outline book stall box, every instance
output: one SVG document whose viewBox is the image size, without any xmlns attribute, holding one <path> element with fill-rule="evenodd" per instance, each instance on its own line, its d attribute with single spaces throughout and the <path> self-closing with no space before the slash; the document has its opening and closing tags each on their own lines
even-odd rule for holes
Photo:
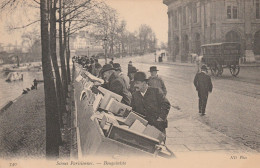
<svg viewBox="0 0 260 168">
<path fill-rule="evenodd" d="M 78 83 L 82 84 L 79 90 L 74 91 L 79 94 L 76 99 L 78 108 L 76 114 L 77 112 L 78 139 L 79 137 L 78 148 L 80 148 L 81 154 L 83 157 L 91 155 L 94 156 L 111 156 L 115 155 L 132 156 L 162 156 L 161 143 L 164 138 L 164 134 L 162 133 L 154 127 L 149 125 L 147 121 L 143 117 L 132 111 L 132 108 L 126 105 L 121 103 L 122 96 L 116 94 L 101 87 L 96 88 L 86 76 L 83 76 L 83 79 L 79 78 Z M 97 89 L 100 93 L 96 92 Z"/>
</svg>

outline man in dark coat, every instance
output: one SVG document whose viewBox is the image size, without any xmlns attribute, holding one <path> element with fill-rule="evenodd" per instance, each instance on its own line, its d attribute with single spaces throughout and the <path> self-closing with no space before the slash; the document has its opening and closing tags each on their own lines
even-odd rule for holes
<svg viewBox="0 0 260 168">
<path fill-rule="evenodd" d="M 164 82 L 161 77 L 158 76 L 157 71 L 159 71 L 156 66 L 151 66 L 150 69 L 151 76 L 148 79 L 148 84 L 149 86 L 161 89 L 161 90 L 164 94 L 166 97 L 167 92 Z"/>
<path fill-rule="evenodd" d="M 134 93 L 135 92 L 134 83 L 134 77 L 135 73 L 139 70 L 135 68 L 137 67 L 132 66 L 134 67 L 132 67 L 129 69 L 130 83 L 130 88 L 129 89 L 131 93 Z"/>
<path fill-rule="evenodd" d="M 101 71 L 103 77 L 106 82 L 106 88 L 111 91 L 122 96 L 123 97 L 122 102 L 123 103 L 127 105 L 129 105 L 131 104 L 131 100 L 132 96 L 130 92 L 127 90 L 127 86 L 126 86 L 124 81 L 121 77 L 117 76 L 115 72 L 115 68 L 111 65 L 113 64 L 107 64 L 105 65 L 104 65 Z"/>
<path fill-rule="evenodd" d="M 170 103 L 161 91 L 160 89 L 156 88 L 149 87 L 147 83 L 147 79 L 145 73 L 143 72 L 136 72 L 135 76 L 134 77 L 136 92 L 133 93 L 132 104 L 131 104 L 134 111 L 144 116 L 144 118 L 149 122 L 147 123 L 154 126 L 158 129 L 164 133 L 166 134 L 165 129 L 168 125 L 167 116 L 169 112 L 170 108 Z"/>
<path fill-rule="evenodd" d="M 133 66 L 132 63 L 132 61 L 129 61 L 128 66 L 128 70 L 127 75 L 131 81 L 131 79 L 130 72 Z"/>
<path fill-rule="evenodd" d="M 208 97 L 208 93 L 211 92 L 213 87 L 211 79 L 209 75 L 207 75 L 207 68 L 204 64 L 201 68 L 201 72 L 197 73 L 194 79 L 194 84 L 198 92 L 199 102 L 199 113 L 201 113 L 201 115 L 205 115 L 205 111 Z"/>
</svg>

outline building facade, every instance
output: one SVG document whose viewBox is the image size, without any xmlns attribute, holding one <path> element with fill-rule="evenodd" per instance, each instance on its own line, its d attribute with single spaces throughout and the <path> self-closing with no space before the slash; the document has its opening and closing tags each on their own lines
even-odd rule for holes
<svg viewBox="0 0 260 168">
<path fill-rule="evenodd" d="M 242 52 L 248 62 L 255 60 L 255 56 L 260 54 L 260 0 L 163 0 L 163 3 L 168 6 L 168 37 L 169 59 L 172 61 L 180 61 L 185 62 L 189 60 L 189 53 L 195 53 L 200 54 L 200 46 L 204 44 L 220 42 L 240 42 L 241 44 Z"/>
<path fill-rule="evenodd" d="M 72 52 L 77 54 L 82 55 L 91 56 L 98 53 L 103 52 L 103 49 L 102 42 L 98 41 L 93 37 L 88 33 L 90 32 L 85 31 L 81 31 L 77 33 L 72 35 L 70 41 L 70 48 Z"/>
</svg>

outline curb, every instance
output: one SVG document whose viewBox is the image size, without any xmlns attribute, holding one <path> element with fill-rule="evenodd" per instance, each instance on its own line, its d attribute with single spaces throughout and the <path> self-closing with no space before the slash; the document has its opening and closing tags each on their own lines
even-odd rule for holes
<svg viewBox="0 0 260 168">
<path fill-rule="evenodd" d="M 0 113 L 1 114 L 2 113 L 10 107 L 14 102 L 13 101 L 9 101 L 1 108 Z"/>
</svg>

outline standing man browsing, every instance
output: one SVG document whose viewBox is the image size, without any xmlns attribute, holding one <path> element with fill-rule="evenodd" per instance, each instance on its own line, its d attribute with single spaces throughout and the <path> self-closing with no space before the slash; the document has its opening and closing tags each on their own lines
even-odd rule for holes
<svg viewBox="0 0 260 168">
<path fill-rule="evenodd" d="M 151 75 L 148 80 L 148 85 L 155 88 L 159 88 L 163 93 L 166 97 L 167 92 L 164 82 L 161 77 L 158 76 L 157 71 L 159 71 L 156 66 L 151 66 L 150 69 L 149 73 L 150 71 Z"/>
<path fill-rule="evenodd" d="M 166 129 L 168 125 L 167 116 L 169 112 L 170 108 L 170 104 L 169 102 L 161 91 L 161 90 L 157 88 L 148 87 L 146 75 L 144 72 L 136 72 L 135 76 L 134 77 L 134 82 L 135 82 L 134 86 L 136 90 L 132 95 L 132 100 L 131 105 L 134 111 L 144 116 L 144 117 L 148 122 L 148 124 L 152 125 L 161 131 L 161 132 L 166 133 L 165 129 Z"/>
<path fill-rule="evenodd" d="M 127 105 L 129 105 L 131 104 L 131 100 L 132 96 L 128 89 L 123 79 L 117 75 L 116 76 L 115 68 L 111 65 L 113 64 L 105 64 L 102 69 L 101 72 L 102 76 L 106 83 L 106 89 L 107 89 L 113 92 L 122 96 L 123 97 L 122 102 L 123 103 Z"/>
<path fill-rule="evenodd" d="M 211 92 L 213 87 L 212 82 L 210 77 L 207 73 L 207 68 L 204 64 L 201 68 L 201 72 L 197 73 L 194 79 L 194 87 L 195 85 L 197 92 L 198 90 L 199 104 L 199 113 L 201 113 L 201 115 L 205 115 L 205 111 L 208 97 L 208 93 Z"/>
</svg>

